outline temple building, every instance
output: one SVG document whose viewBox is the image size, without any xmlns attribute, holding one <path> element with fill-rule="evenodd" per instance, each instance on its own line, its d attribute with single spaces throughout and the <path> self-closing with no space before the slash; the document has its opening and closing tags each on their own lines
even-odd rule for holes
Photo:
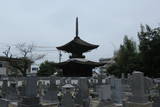
<svg viewBox="0 0 160 107">
<path fill-rule="evenodd" d="M 98 45 L 95 45 L 87 42 L 81 39 L 78 34 L 78 18 L 76 18 L 76 35 L 73 40 L 72 40 L 64 45 L 57 47 L 58 50 L 63 51 L 69 53 L 71 53 L 71 55 L 67 61 L 57 63 L 57 67 L 61 69 L 64 77 L 88 77 L 92 76 L 92 69 L 94 69 L 96 67 L 102 66 L 106 63 L 103 63 L 95 62 L 87 60 L 83 54 L 83 53 L 88 52 L 99 47 Z"/>
</svg>

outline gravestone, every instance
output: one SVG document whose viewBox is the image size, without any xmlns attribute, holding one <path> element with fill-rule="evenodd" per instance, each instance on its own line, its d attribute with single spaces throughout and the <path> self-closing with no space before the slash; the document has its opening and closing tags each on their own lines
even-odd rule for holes
<svg viewBox="0 0 160 107">
<path fill-rule="evenodd" d="M 144 80 L 144 87 L 145 91 L 144 89 L 145 93 L 145 94 L 149 94 L 151 89 L 155 88 L 154 87 L 153 79 L 149 78 L 150 77 L 145 77 Z"/>
<path fill-rule="evenodd" d="M 23 82 L 22 85 L 18 87 L 18 95 L 21 97 L 25 95 L 25 86 Z"/>
<path fill-rule="evenodd" d="M 17 94 L 18 90 L 17 88 L 16 84 L 17 86 L 16 82 L 11 82 L 10 85 L 7 90 L 7 94 L 6 98 L 9 100 L 13 100 L 14 101 L 18 100 L 18 92 Z"/>
<path fill-rule="evenodd" d="M 4 99 L 0 98 L 0 107 L 8 107 L 9 103 L 10 102 L 6 99 Z"/>
<path fill-rule="evenodd" d="M 114 103 L 121 104 L 122 102 L 122 86 L 121 79 L 115 78 L 114 76 L 112 77 L 111 78 L 111 84 L 112 96 L 112 100 Z"/>
<path fill-rule="evenodd" d="M 89 86 L 88 79 L 84 77 L 80 77 L 78 83 L 78 88 L 77 93 L 75 99 L 75 103 L 83 106 L 84 107 L 89 107 L 90 105 L 89 91 L 89 87 L 87 86 Z"/>
<path fill-rule="evenodd" d="M 146 97 L 145 93 L 144 89 L 145 91 L 144 86 L 144 77 L 142 72 L 138 72 L 136 71 L 134 72 L 133 73 L 132 79 L 131 82 L 131 86 L 132 94 L 134 94 L 130 97 L 130 101 L 140 103 L 146 103 L 148 100 L 147 95 Z"/>
<path fill-rule="evenodd" d="M 144 82 L 144 74 L 142 72 L 134 71 L 130 80 L 131 82 L 132 97 L 131 95 L 128 100 L 129 101 L 124 102 L 125 107 L 152 107 L 152 103 L 148 101 L 148 97 L 145 95 Z"/>
<path fill-rule="evenodd" d="M 111 99 L 111 87 L 108 83 L 108 85 L 101 85 L 97 88 L 100 88 L 98 89 L 98 93 L 100 101 L 110 101 Z"/>
<path fill-rule="evenodd" d="M 58 89 L 56 85 L 56 77 L 52 76 L 50 78 L 50 85 L 46 93 L 43 98 L 44 103 L 45 102 L 54 103 L 58 103 L 58 96 L 57 98 Z"/>
<path fill-rule="evenodd" d="M 26 77 L 25 92 L 25 94 L 22 98 L 18 105 L 18 107 L 41 107 L 39 97 L 37 97 L 37 77 L 33 75 L 30 75 Z"/>
<path fill-rule="evenodd" d="M 61 79 L 60 77 L 60 84 L 62 87 L 65 83 L 66 85 L 66 80 L 65 82 L 66 77 L 62 77 Z"/>
<path fill-rule="evenodd" d="M 157 96 L 153 98 L 153 107 L 160 107 L 160 96 Z"/>
<path fill-rule="evenodd" d="M 37 89 L 37 93 L 39 97 L 42 97 L 44 95 L 44 91 L 42 81 L 39 81 L 38 84 Z"/>
<path fill-rule="evenodd" d="M 3 80 L 2 89 L 2 98 L 6 98 L 8 87 L 8 80 L 6 79 Z"/>
<path fill-rule="evenodd" d="M 74 107 L 74 101 L 72 96 L 70 92 L 71 91 L 67 91 L 64 95 L 62 99 L 62 101 L 60 107 Z"/>
<path fill-rule="evenodd" d="M 72 77 L 71 80 L 71 84 L 73 85 L 77 85 L 78 83 L 78 82 L 77 78 Z"/>
</svg>

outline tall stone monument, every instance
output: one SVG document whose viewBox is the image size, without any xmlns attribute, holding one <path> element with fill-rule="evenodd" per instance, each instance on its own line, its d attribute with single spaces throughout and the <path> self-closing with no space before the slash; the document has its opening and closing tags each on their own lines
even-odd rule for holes
<svg viewBox="0 0 160 107">
<path fill-rule="evenodd" d="M 144 82 L 144 75 L 143 73 L 138 71 L 134 71 L 130 80 L 131 80 L 131 84 L 132 96 L 129 97 L 128 101 L 124 102 L 125 107 L 152 107 L 152 103 L 148 101 L 148 97 L 145 95 Z"/>
<path fill-rule="evenodd" d="M 58 89 L 56 85 L 56 77 L 55 76 L 51 76 L 50 79 L 50 84 L 49 88 L 48 88 L 46 93 L 43 97 L 43 101 L 45 102 L 54 103 L 58 103 L 58 96 L 57 98 Z"/>
<path fill-rule="evenodd" d="M 113 102 L 117 104 L 121 104 L 122 102 L 122 84 L 121 79 L 115 78 L 114 75 L 111 79 L 111 86 L 112 94 L 112 98 Z"/>
<path fill-rule="evenodd" d="M 80 77 L 78 83 L 78 88 L 77 93 L 75 97 L 75 103 L 84 107 L 89 107 L 90 105 L 89 90 L 89 86 L 88 79 L 85 77 Z"/>
<path fill-rule="evenodd" d="M 64 94 L 64 95 L 62 99 L 62 101 L 60 107 L 74 107 L 74 101 L 72 96 L 69 90 Z"/>
<path fill-rule="evenodd" d="M 30 75 L 26 77 L 25 92 L 25 94 L 22 98 L 18 105 L 18 107 L 41 107 L 40 101 L 38 96 L 37 98 L 37 77 L 34 75 Z"/>
</svg>

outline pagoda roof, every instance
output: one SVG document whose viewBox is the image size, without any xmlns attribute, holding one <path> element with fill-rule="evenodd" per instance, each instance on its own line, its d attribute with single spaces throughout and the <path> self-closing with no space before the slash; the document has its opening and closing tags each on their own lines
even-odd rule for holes
<svg viewBox="0 0 160 107">
<path fill-rule="evenodd" d="M 81 37 L 77 36 L 73 39 L 73 40 L 66 44 L 62 46 L 58 47 L 55 47 L 59 50 L 66 51 L 66 52 L 73 53 L 80 53 L 87 52 L 88 51 L 96 48 L 100 46 L 99 45 L 95 45 L 87 42 L 79 38 Z"/>
<path fill-rule="evenodd" d="M 55 64 L 58 65 L 56 66 L 62 68 L 71 64 L 71 65 L 74 64 L 84 65 L 94 68 L 95 67 L 99 67 L 104 65 L 107 63 L 96 62 L 87 60 L 83 58 L 71 58 L 73 59 L 69 59 L 66 61 Z"/>
<path fill-rule="evenodd" d="M 79 32 L 78 27 L 78 16 L 76 19 L 76 34 L 75 38 L 71 41 L 62 46 L 56 47 L 59 51 L 60 50 L 70 53 L 81 53 L 86 52 L 93 49 L 97 48 L 99 45 L 95 45 L 87 42 L 81 39 L 78 35 Z"/>
</svg>

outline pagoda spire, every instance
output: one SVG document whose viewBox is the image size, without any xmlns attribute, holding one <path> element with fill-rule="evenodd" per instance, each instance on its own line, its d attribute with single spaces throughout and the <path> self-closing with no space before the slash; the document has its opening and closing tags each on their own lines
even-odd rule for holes
<svg viewBox="0 0 160 107">
<path fill-rule="evenodd" d="M 78 37 L 79 32 L 78 29 L 79 31 L 78 26 L 78 17 L 76 17 L 76 37 Z"/>
</svg>

